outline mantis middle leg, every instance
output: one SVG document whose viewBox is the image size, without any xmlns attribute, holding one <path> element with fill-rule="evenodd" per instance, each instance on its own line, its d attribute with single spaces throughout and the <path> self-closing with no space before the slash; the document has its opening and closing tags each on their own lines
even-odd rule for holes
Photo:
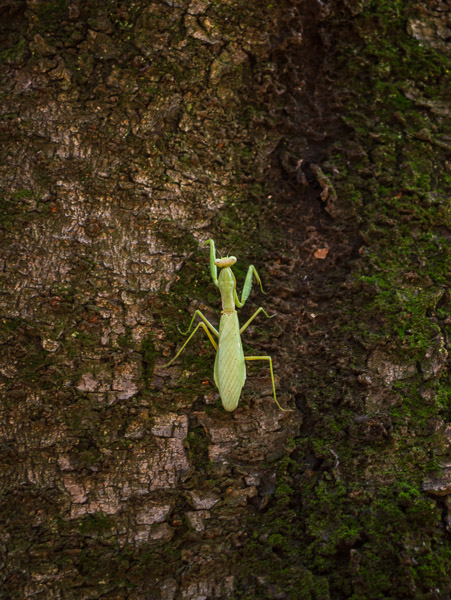
<svg viewBox="0 0 451 600">
<path fill-rule="evenodd" d="M 257 310 L 249 320 L 242 326 L 240 330 L 240 334 L 244 333 L 243 332 L 260 312 L 263 312 L 266 317 L 268 318 L 272 318 L 276 316 L 276 314 L 272 315 L 270 315 L 261 307 L 257 309 Z"/>
<path fill-rule="evenodd" d="M 199 328 L 200 326 L 204 330 L 213 346 L 216 352 L 218 348 L 217 344 L 213 338 L 211 333 L 209 329 L 205 324 L 206 323 L 201 322 L 197 326 L 177 353 L 170 361 L 162 366 L 163 369 L 171 365 L 178 357 L 182 352 L 193 337 Z M 207 319 L 207 322 L 213 331 L 216 332 L 215 328 L 210 324 Z"/>
<path fill-rule="evenodd" d="M 216 335 L 216 337 L 219 337 L 219 333 L 216 329 L 208 320 L 202 313 L 200 310 L 196 310 L 193 315 L 188 328 L 186 332 L 184 332 L 179 329 L 180 333 L 182 333 L 182 335 L 187 335 L 189 332 L 196 316 L 197 315 L 203 320 L 205 324 L 210 330 L 210 331 Z"/>
<path fill-rule="evenodd" d="M 270 371 L 271 375 L 272 385 L 274 399 L 279 409 L 285 412 L 292 412 L 292 409 L 286 409 L 282 408 L 277 399 L 276 394 L 274 377 L 271 357 L 267 356 L 250 356 L 248 357 L 244 357 L 246 361 L 250 361 L 265 360 L 269 361 Z"/>
</svg>

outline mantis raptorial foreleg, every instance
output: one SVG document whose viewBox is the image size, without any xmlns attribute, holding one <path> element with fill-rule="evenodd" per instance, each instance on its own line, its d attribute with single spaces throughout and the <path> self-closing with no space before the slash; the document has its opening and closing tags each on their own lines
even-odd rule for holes
<svg viewBox="0 0 451 600">
<path fill-rule="evenodd" d="M 272 315 L 269 315 L 261 306 L 246 323 L 242 326 L 240 330 L 240 334 L 244 333 L 243 332 L 250 324 L 260 312 L 263 312 L 266 317 L 268 318 L 272 318 L 276 316 L 276 314 Z"/>
<path fill-rule="evenodd" d="M 286 409 L 282 408 L 277 399 L 276 394 L 274 377 L 273 372 L 272 361 L 271 357 L 267 356 L 251 356 L 247 357 L 244 357 L 246 361 L 250 361 L 265 360 L 269 361 L 270 371 L 271 375 L 272 385 L 274 399 L 279 409 L 285 412 L 292 412 L 292 410 L 290 409 Z"/>
<path fill-rule="evenodd" d="M 164 368 L 168 367 L 173 363 L 182 352 L 193 337 L 199 328 L 200 326 L 204 330 L 213 346 L 216 352 L 218 348 L 217 344 L 213 338 L 210 331 L 205 324 L 201 321 L 196 327 L 189 337 L 174 357 L 167 363 L 161 366 Z M 213 331 L 214 330 L 213 325 L 209 324 Z"/>
<path fill-rule="evenodd" d="M 250 265 L 247 273 L 241 296 L 241 300 L 238 299 L 238 296 L 235 289 L 235 302 L 237 306 L 241 308 L 245 303 L 249 296 L 252 288 L 252 279 L 254 275 L 260 286 L 262 293 L 265 293 L 262 287 L 262 283 L 257 271 L 253 265 Z"/>
<path fill-rule="evenodd" d="M 263 293 L 265 293 L 263 289 L 260 277 L 256 269 L 253 265 L 250 265 L 248 269 L 240 300 L 238 297 L 236 290 L 236 283 L 235 281 L 234 298 L 235 303 L 239 308 L 243 307 L 250 294 L 252 287 L 253 275 L 258 282 Z M 212 279 L 215 285 L 218 286 L 218 265 L 221 266 L 220 264 L 221 260 L 217 261 L 214 241 L 211 239 L 206 242 L 210 245 L 210 270 Z M 233 258 L 234 262 L 237 259 Z"/>
<path fill-rule="evenodd" d="M 218 286 L 218 282 L 217 267 L 215 263 L 216 259 L 215 245 L 213 240 L 209 239 L 205 243 L 210 245 L 210 270 L 212 279 L 215 285 Z"/>
</svg>

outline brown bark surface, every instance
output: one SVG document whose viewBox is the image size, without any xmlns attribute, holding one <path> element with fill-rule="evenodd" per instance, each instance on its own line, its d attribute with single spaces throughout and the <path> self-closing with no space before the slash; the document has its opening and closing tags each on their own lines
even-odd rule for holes
<svg viewBox="0 0 451 600">
<path fill-rule="evenodd" d="M 266 528 L 258 519 L 270 513 L 285 492 L 292 511 L 301 506 L 305 486 L 318 476 L 318 485 L 346 485 L 351 499 L 371 481 L 377 487 L 395 480 L 375 457 L 402 427 L 389 412 L 399 400 L 399 383 L 418 376 L 426 398 L 428 383 L 442 377 L 447 354 L 440 328 L 430 337 L 422 360 L 398 356 L 387 340 L 374 342 L 343 327 L 353 320 L 353 293 L 366 302 L 368 293 L 352 280 L 373 238 L 365 238 L 358 204 L 335 166 L 368 160 L 370 150 L 350 134 L 357 129 L 341 117 L 364 98 L 346 88 L 342 58 L 335 58 L 337 39 L 344 46 L 343 28 L 364 11 L 359 2 L 246 2 L 197 0 L 106 2 L 1 0 L 1 258 L 3 286 L 0 297 L 2 335 L 0 436 L 2 471 L 2 598 L 132 599 L 147 600 L 246 598 L 346 598 L 346 586 L 331 579 L 325 593 L 323 568 L 285 554 L 274 523 Z M 273 356 L 279 401 L 295 411 L 283 414 L 273 402 L 268 368 L 251 365 L 239 408 L 232 414 L 223 411 L 213 380 L 213 351 L 201 334 L 174 367 L 161 369 L 183 341 L 176 327 L 186 328 L 196 308 L 217 324 L 220 296 L 210 281 L 207 250 L 201 243 L 213 237 L 220 252 L 236 254 L 239 289 L 250 262 L 261 272 L 266 297 L 256 287 L 240 318 L 243 323 L 260 305 L 278 317 L 269 321 L 259 317 L 245 333 L 245 353 Z M 341 553 L 356 572 L 352 598 L 369 598 L 356 562 L 365 536 L 340 538 L 332 555 L 339 566 Z M 275 550 L 269 561 L 291 564 L 290 587 L 258 570 L 250 544 L 253 539 Z M 304 510 L 287 528 L 299 531 L 299 545 L 330 539 L 301 520 L 320 515 L 304 499 Z M 442 499 L 429 510 L 446 510 L 446 471 L 433 471 L 422 490 Z M 379 177 L 388 160 L 380 148 L 355 188 L 366 191 L 366 181 Z M 408 31 L 441 51 L 441 37 L 430 33 L 412 12 Z M 302 465 L 302 479 L 291 478 L 291 492 L 282 491 L 287 459 Z M 293 595 L 308 567 L 317 579 L 303 595 Z M 432 308 L 442 300 L 444 284 L 434 281 L 429 288 Z M 444 414 L 430 425 L 444 440 L 449 433 Z M 433 4 L 427 21 L 433 29 L 441 9 Z M 377 332 L 385 321 L 365 316 Z M 363 460 L 362 447 L 375 451 Z M 386 455 L 398 461 L 395 448 Z"/>
</svg>

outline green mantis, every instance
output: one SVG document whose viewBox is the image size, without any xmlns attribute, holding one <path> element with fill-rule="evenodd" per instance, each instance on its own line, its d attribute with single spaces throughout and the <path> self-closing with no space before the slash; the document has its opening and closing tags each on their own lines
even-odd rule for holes
<svg viewBox="0 0 451 600">
<path fill-rule="evenodd" d="M 236 261 L 234 256 L 216 259 L 215 242 L 209 238 L 205 243 L 210 245 L 210 269 L 213 282 L 220 290 L 222 305 L 219 332 L 198 309 L 194 313 L 187 331 L 182 335 L 188 335 L 196 317 L 199 316 L 201 320 L 175 356 L 164 367 L 170 366 L 177 358 L 200 328 L 204 330 L 216 351 L 214 370 L 214 380 L 219 392 L 225 410 L 232 411 L 236 409 L 246 377 L 246 370 L 245 361 L 268 361 L 270 369 L 274 399 L 278 407 L 283 411 L 290 411 L 281 407 L 276 396 L 275 384 L 271 356 L 244 356 L 241 339 L 241 335 L 261 311 L 268 318 L 273 318 L 262 307 L 258 308 L 251 318 L 240 328 L 236 307 L 242 308 L 251 293 L 253 275 L 263 291 L 261 280 L 253 264 L 249 266 L 240 301 L 236 289 L 236 280 L 231 268 Z M 218 267 L 220 271 L 218 278 Z"/>
</svg>

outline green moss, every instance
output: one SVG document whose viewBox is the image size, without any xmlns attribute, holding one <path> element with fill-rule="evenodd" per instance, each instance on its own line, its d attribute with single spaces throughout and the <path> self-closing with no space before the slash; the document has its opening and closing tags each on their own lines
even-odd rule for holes
<svg viewBox="0 0 451 600">
<path fill-rule="evenodd" d="M 29 220 L 29 216 L 24 208 L 24 201 L 33 197 L 35 195 L 30 190 L 24 189 L 19 189 L 13 192 L 5 194 L 0 200 L 0 227 L 2 227 L 8 231 L 12 231 L 16 227 L 23 226 L 25 222 Z"/>
<path fill-rule="evenodd" d="M 354 17 L 350 42 L 337 33 L 334 79 L 337 89 L 344 90 L 345 121 L 352 131 L 347 141 L 340 140 L 323 167 L 343 205 L 347 199 L 353 206 L 349 219 L 358 218 L 362 240 L 358 259 L 353 263 L 334 323 L 344 339 L 330 338 L 331 357 L 345 356 L 344 366 L 353 354 L 355 372 L 339 369 L 322 370 L 319 358 L 317 373 L 301 372 L 304 392 L 304 415 L 310 431 L 289 450 L 292 457 L 279 465 L 277 487 L 265 512 L 249 524 L 250 541 L 243 552 L 243 578 L 238 598 L 262 598 L 272 584 L 289 598 L 351 598 L 355 600 L 448 597 L 451 592 L 449 578 L 451 558 L 441 517 L 441 506 L 422 491 L 423 478 L 438 470 L 437 447 L 441 453 L 439 438 L 432 433 L 432 424 L 448 420 L 446 375 L 426 378 L 421 367 L 430 352 L 442 344 L 449 301 L 445 292 L 451 266 L 443 227 L 449 227 L 449 214 L 445 208 L 449 191 L 442 148 L 435 138 L 446 130 L 442 113 L 428 109 L 444 99 L 448 76 L 445 56 L 408 36 L 404 2 L 389 0 L 361 2 L 361 12 Z M 377 349 L 392 355 L 395 363 L 420 367 L 409 379 L 379 386 L 376 377 L 367 388 L 356 385 L 355 374 L 368 370 L 368 354 Z M 365 398 L 375 390 L 381 391 L 376 415 L 369 415 Z M 263 590 L 244 572 L 252 572 L 267 580 Z M 359 147 L 359 162 L 355 161 L 354 147 Z M 384 393 L 390 394 L 390 402 L 384 405 Z M 371 98 L 371 103 L 361 104 L 361 98 Z M 356 47 L 355 35 L 360 36 L 361 45 Z"/>
<path fill-rule="evenodd" d="M 82 520 L 79 525 L 79 529 L 80 533 L 84 536 L 88 536 L 96 534 L 102 535 L 111 530 L 114 525 L 114 521 L 111 516 L 107 515 L 103 513 L 96 513 L 89 516 Z"/>
<path fill-rule="evenodd" d="M 16 43 L 10 47 L 5 49 L 0 52 L 0 64 L 13 64 L 20 61 L 25 58 L 28 52 L 26 41 L 25 37 L 20 37 Z"/>
<path fill-rule="evenodd" d="M 26 189 L 18 189 L 12 193 L 12 198 L 16 200 L 26 199 L 33 198 L 35 194 L 35 193 L 30 190 Z"/>
<path fill-rule="evenodd" d="M 47 24 L 48 31 L 53 31 L 57 26 L 57 24 L 68 17 L 68 0 L 44 0 L 37 5 L 37 13 L 44 25 Z"/>
<path fill-rule="evenodd" d="M 190 461 L 195 467 L 197 472 L 204 473 L 210 469 L 211 465 L 208 452 L 209 444 L 209 438 L 203 427 L 199 426 L 188 433 L 187 440 L 189 448 L 189 453 Z"/>
<path fill-rule="evenodd" d="M 450 554 L 432 541 L 440 536 L 441 513 L 434 501 L 424 496 L 417 485 L 402 479 L 376 489 L 350 488 L 341 481 L 327 480 L 323 476 L 307 479 L 303 476 L 302 495 L 285 485 L 283 495 L 276 494 L 266 514 L 253 523 L 252 531 L 260 533 L 246 547 L 243 569 L 268 577 L 273 584 L 278 584 L 293 597 L 340 597 L 344 594 L 355 599 L 400 598 L 411 580 L 416 587 L 419 598 L 427 598 L 428 578 L 435 577 L 437 585 L 443 592 L 449 588 L 448 573 Z M 303 470 L 297 462 L 291 460 L 278 475 L 282 482 L 293 481 Z M 423 579 L 422 569 L 415 567 L 420 563 L 428 575 Z"/>
</svg>

